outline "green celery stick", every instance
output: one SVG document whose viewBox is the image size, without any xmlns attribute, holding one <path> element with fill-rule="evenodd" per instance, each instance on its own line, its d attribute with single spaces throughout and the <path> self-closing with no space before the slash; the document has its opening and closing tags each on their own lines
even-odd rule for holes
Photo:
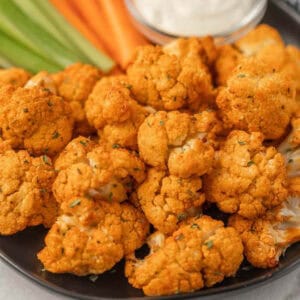
<svg viewBox="0 0 300 300">
<path fill-rule="evenodd" d="M 5 26 L 1 26 L 0 29 L 7 32 L 7 34 L 13 34 L 14 37 L 22 42 L 29 48 L 30 48 L 44 58 L 49 59 L 55 62 L 60 66 L 65 67 L 75 62 L 80 61 L 79 57 L 66 48 L 46 31 L 44 30 L 37 24 L 25 15 L 13 1 L 9 0 L 0 0 L 0 25 L 5 23 Z M 6 31 L 7 27 L 11 30 Z M 19 38 L 22 34 L 22 39 Z"/>
<path fill-rule="evenodd" d="M 0 57 L 0 66 L 3 68 L 7 68 L 12 67 L 12 65 L 7 59 L 7 58 L 2 55 Z"/>
<path fill-rule="evenodd" d="M 34 1 L 30 0 L 12 0 L 23 12 L 25 14 L 29 17 L 35 22 L 49 32 L 54 37 L 59 41 L 66 46 L 66 40 L 64 36 L 51 22 L 36 5 Z M 71 49 L 73 48 L 68 47 Z"/>
<path fill-rule="evenodd" d="M 7 60 L 13 64 L 13 65 L 21 67 L 33 73 L 35 73 L 42 70 L 46 70 L 50 72 L 56 72 L 62 69 L 56 64 L 46 60 L 30 50 L 21 44 L 17 41 L 12 39 L 4 33 L 0 31 L 0 54 L 7 58 Z"/>
<path fill-rule="evenodd" d="M 74 28 L 68 22 L 54 7 L 48 0 L 32 0 L 44 13 L 44 14 L 48 16 L 56 27 L 64 33 L 68 38 L 72 40 L 73 44 L 76 44 L 77 48 L 97 66 L 105 72 L 110 71 L 115 64 L 114 61 L 107 56 L 102 53 L 97 49 L 88 41 Z"/>
</svg>

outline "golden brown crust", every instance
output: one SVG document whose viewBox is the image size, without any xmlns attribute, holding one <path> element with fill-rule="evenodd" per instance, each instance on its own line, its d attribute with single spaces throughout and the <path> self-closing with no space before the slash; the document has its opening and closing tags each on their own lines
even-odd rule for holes
<svg viewBox="0 0 300 300">
<path fill-rule="evenodd" d="M 32 75 L 23 69 L 19 68 L 10 68 L 8 69 L 0 69 L 0 87 L 7 85 L 11 85 L 15 87 L 15 88 L 19 87 L 23 87 L 28 80 L 29 80 L 31 76 Z"/>
</svg>

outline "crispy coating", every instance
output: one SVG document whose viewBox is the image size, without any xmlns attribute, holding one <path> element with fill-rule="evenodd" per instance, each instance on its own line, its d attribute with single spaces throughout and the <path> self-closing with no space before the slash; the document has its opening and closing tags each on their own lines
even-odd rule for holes
<svg viewBox="0 0 300 300">
<path fill-rule="evenodd" d="M 187 40 L 181 39 L 177 42 L 173 43 L 163 49 L 159 46 L 147 46 L 138 49 L 136 56 L 132 64 L 128 67 L 127 72 L 128 78 L 132 86 L 132 92 L 134 96 L 139 102 L 155 108 L 155 109 L 174 110 L 185 107 L 189 107 L 193 110 L 197 110 L 211 102 L 214 97 L 214 93 L 211 81 L 211 76 L 205 63 L 210 60 L 201 42 L 196 39 Z M 204 63 L 201 56 L 205 56 L 206 61 Z"/>
<path fill-rule="evenodd" d="M 47 89 L 53 94 L 57 94 L 56 84 L 52 77 L 51 76 L 47 71 L 41 71 L 29 79 L 24 86 L 25 88 L 29 88 L 29 89 L 36 86 L 46 89 Z"/>
<path fill-rule="evenodd" d="M 238 215 L 231 216 L 229 220 L 229 225 L 234 227 L 239 233 L 242 239 L 244 245 L 245 255 L 248 261 L 254 266 L 260 268 L 268 268 L 275 267 L 278 263 L 280 257 L 290 245 L 300 240 L 300 202 L 299 198 L 288 198 L 282 205 L 268 212 L 263 218 L 254 220 L 248 220 Z"/>
<path fill-rule="evenodd" d="M 274 147 L 267 147 L 262 146 L 263 134 L 255 132 L 250 134 L 242 131 L 232 131 L 227 138 L 224 144 L 216 154 L 212 172 L 205 177 L 204 184 L 207 200 L 216 203 L 221 211 L 228 213 L 237 213 L 242 216 L 250 219 L 255 218 L 264 214 L 266 210 L 281 204 L 286 198 L 288 193 L 287 188 L 287 175 L 284 158 Z"/>
<path fill-rule="evenodd" d="M 126 80 L 126 76 L 115 76 L 113 77 L 104 77 L 98 82 L 89 97 L 85 105 L 85 109 L 88 120 L 91 126 L 95 127 L 98 131 L 98 135 L 100 136 L 102 141 L 106 141 L 110 145 L 118 145 L 122 147 L 127 147 L 133 149 L 137 149 L 137 132 L 139 127 L 144 120 L 148 113 L 146 109 L 138 104 L 132 97 L 130 92 L 131 86 Z"/>
<path fill-rule="evenodd" d="M 72 114 L 75 121 L 75 129 L 77 133 L 82 134 L 90 134 L 94 130 L 89 125 L 86 119 L 84 108 L 85 103 L 89 95 L 92 91 L 97 81 L 101 78 L 102 74 L 100 70 L 93 66 L 87 64 L 77 63 L 68 67 L 61 72 L 54 75 L 53 77 L 56 83 L 58 94 L 64 98 L 65 100 L 69 102 L 72 110 Z"/>
<path fill-rule="evenodd" d="M 195 175 L 201 176 L 207 172 L 211 166 L 213 158 L 214 150 L 211 144 L 214 144 L 216 134 L 220 131 L 221 126 L 214 112 L 210 111 L 206 111 L 192 116 L 186 113 L 181 113 L 177 111 L 170 112 L 160 111 L 147 117 L 139 129 L 138 134 L 138 143 L 140 156 L 149 165 L 162 169 L 168 167 L 170 174 L 185 178 Z"/>
<path fill-rule="evenodd" d="M 28 150 L 30 154 L 37 155 L 46 154 L 52 156 L 61 151 L 71 138 L 73 126 L 73 122 L 69 105 L 62 98 L 52 94 L 49 90 L 38 87 L 26 88 L 19 88 L 15 89 L 11 86 L 0 88 L 0 124 L 2 131 L 2 136 L 4 140 L 9 140 L 14 148 L 24 148 Z"/>
<path fill-rule="evenodd" d="M 61 207 L 62 214 L 58 218 L 56 222 L 49 231 L 45 239 L 46 246 L 38 254 L 38 258 L 43 264 L 46 270 L 55 273 L 70 273 L 81 276 L 89 274 L 100 274 L 112 268 L 125 255 L 129 254 L 144 243 L 149 227 L 148 223 L 142 213 L 128 204 L 109 203 L 105 201 L 96 201 L 81 197 L 77 197 L 64 202 Z"/>
<path fill-rule="evenodd" d="M 216 84 L 219 86 L 225 86 L 227 82 L 228 78 L 230 78 L 231 74 L 235 68 L 239 63 L 243 56 L 233 45 L 222 45 L 217 48 L 217 57 L 214 64 L 215 80 Z"/>
<path fill-rule="evenodd" d="M 17 152 L 11 149 L 7 143 L 0 141 L 0 162 L 1 166 L 0 175 L 0 235 L 10 235 L 23 230 L 27 227 L 42 224 L 46 227 L 50 227 L 54 223 L 57 213 L 57 204 L 51 192 L 51 186 L 56 176 L 49 157 L 45 156 L 34 158 L 29 155 L 27 151 L 22 150 Z"/>
<path fill-rule="evenodd" d="M 190 216 L 193 216 L 197 214 L 201 211 L 201 206 L 205 200 L 205 195 L 201 193 L 202 183 L 201 179 L 198 177 L 194 177 L 187 179 L 180 178 L 172 175 L 168 176 L 165 171 L 161 171 L 153 168 L 148 171 L 147 178 L 139 187 L 137 192 L 140 205 L 150 223 L 159 231 L 165 234 L 169 234 L 178 229 L 179 222 Z"/>
<path fill-rule="evenodd" d="M 244 56 L 249 57 L 255 57 L 262 61 L 266 64 L 271 66 L 277 70 L 280 70 L 285 63 L 286 57 L 285 45 L 278 31 L 274 28 L 270 26 L 265 24 L 261 24 L 251 31 L 246 35 L 236 42 L 236 47 L 242 52 Z"/>
<path fill-rule="evenodd" d="M 259 131 L 263 133 L 266 139 L 278 139 L 283 135 L 293 113 L 296 108 L 295 95 L 295 90 L 293 82 L 285 73 L 276 72 L 272 66 L 254 58 L 244 59 L 240 65 L 234 70 L 227 82 L 227 87 L 221 88 L 216 100 L 219 110 L 221 116 L 225 125 L 230 128 L 245 130 L 250 132 Z"/>
<path fill-rule="evenodd" d="M 10 68 L 8 69 L 0 69 L 0 88 L 3 86 L 7 85 L 11 85 L 15 87 L 15 88 L 19 87 L 23 87 L 28 80 L 29 80 L 31 76 L 32 75 L 23 69 L 19 68 Z"/>
<path fill-rule="evenodd" d="M 58 175 L 53 185 L 53 191 L 57 201 L 61 203 L 73 197 L 80 196 L 86 196 L 98 199 L 103 199 L 110 202 L 115 201 L 120 202 L 126 200 L 133 188 L 134 182 L 143 182 L 145 175 L 145 167 L 143 163 L 135 154 L 123 149 L 107 149 L 106 145 L 98 145 L 95 147 L 87 145 L 91 150 L 85 148 L 80 137 L 71 142 L 66 148 L 61 157 L 58 157 L 55 166 L 59 171 Z M 78 149 L 75 149 L 79 142 L 81 144 Z"/>
<path fill-rule="evenodd" d="M 173 294 L 190 292 L 205 287 L 210 287 L 217 283 L 222 281 L 225 277 L 234 276 L 240 265 L 243 259 L 243 248 L 241 240 L 236 231 L 232 228 L 224 228 L 223 222 L 214 220 L 206 215 L 200 218 L 191 218 L 188 223 L 183 224 L 169 237 L 165 237 L 162 233 L 158 232 L 154 233 L 149 239 L 150 254 L 143 259 L 137 259 L 133 254 L 126 257 L 125 274 L 131 284 L 136 288 L 142 288 L 146 296 L 168 295 Z"/>
</svg>

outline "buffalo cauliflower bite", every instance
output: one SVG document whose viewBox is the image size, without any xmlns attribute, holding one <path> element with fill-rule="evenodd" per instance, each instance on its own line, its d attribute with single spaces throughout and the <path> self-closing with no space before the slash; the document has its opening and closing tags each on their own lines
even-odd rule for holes
<svg viewBox="0 0 300 300">
<path fill-rule="evenodd" d="M 148 113 L 146 109 L 138 104 L 132 97 L 130 92 L 131 86 L 126 81 L 126 76 L 115 76 L 113 77 L 104 77 L 97 83 L 93 91 L 90 95 L 85 105 L 85 109 L 89 123 L 98 130 L 98 134 L 101 138 L 102 141 L 106 141 L 110 145 L 118 145 L 122 147 L 137 149 L 137 132 L 139 127 L 144 120 Z"/>
<path fill-rule="evenodd" d="M 55 166 L 59 171 L 58 175 L 53 185 L 53 192 L 58 202 L 63 202 L 73 197 L 80 196 L 85 196 L 97 199 L 103 199 L 110 202 L 115 201 L 120 202 L 126 200 L 133 188 L 135 182 L 140 183 L 144 180 L 145 174 L 145 167 L 143 163 L 135 154 L 123 149 L 114 148 L 108 149 L 106 145 L 98 145 L 89 151 L 84 148 L 85 146 L 81 145 L 78 152 L 68 144 L 66 151 L 62 152 L 62 157 L 58 157 Z M 75 142 L 71 142 L 74 146 L 79 143 L 83 144 L 79 137 Z"/>
<path fill-rule="evenodd" d="M 142 213 L 128 204 L 110 203 L 103 201 L 96 201 L 82 197 L 78 197 L 64 202 L 61 207 L 61 214 L 46 236 L 45 241 L 45 248 L 38 253 L 38 258 L 44 264 L 45 269 L 53 273 L 70 273 L 81 276 L 89 274 L 100 274 L 110 269 L 126 255 L 131 253 L 137 248 L 141 247 L 144 242 L 149 229 L 148 223 Z"/>
<path fill-rule="evenodd" d="M 263 133 L 266 139 L 278 139 L 283 135 L 293 113 L 296 108 L 294 83 L 285 73 L 276 72 L 274 68 L 257 59 L 252 58 L 250 59 L 244 59 L 240 65 L 234 70 L 227 82 L 227 86 L 221 88 L 216 100 L 220 114 L 225 126 L 229 128 L 244 130 L 251 132 L 255 131 L 259 131 Z"/>
<path fill-rule="evenodd" d="M 214 144 L 216 135 L 220 130 L 221 126 L 216 117 L 214 112 L 208 111 L 193 115 L 176 111 L 170 112 L 160 111 L 147 117 L 139 129 L 138 134 L 138 143 L 140 156 L 149 165 L 162 169 L 168 168 L 171 175 L 187 178 L 193 175 L 201 176 L 207 172 L 211 166 L 213 158 L 214 150 L 211 144 Z"/>
<path fill-rule="evenodd" d="M 11 149 L 6 142 L 0 142 L 0 162 L 1 166 L 0 175 L 0 235 L 10 235 L 23 230 L 27 227 L 42 224 L 48 228 L 54 223 L 57 212 L 57 207 L 56 202 L 51 192 L 51 187 L 56 174 L 51 164 L 51 159 L 45 156 L 34 158 L 29 155 L 27 151 L 22 150 L 17 152 Z"/>
<path fill-rule="evenodd" d="M 169 234 L 175 231 L 178 227 L 179 222 L 190 216 L 193 216 L 200 213 L 200 209 L 205 199 L 204 194 L 200 192 L 203 183 L 199 177 L 194 177 L 187 179 L 180 178 L 172 175 L 168 176 L 165 171 L 156 170 L 155 168 L 149 170 L 147 178 L 138 188 L 137 194 L 141 207 L 150 223 L 153 224 L 156 229 L 165 234 Z"/>
<path fill-rule="evenodd" d="M 300 202 L 299 198 L 288 198 L 282 205 L 268 212 L 263 218 L 254 220 L 248 220 L 238 215 L 231 216 L 229 220 L 229 225 L 234 227 L 239 233 L 243 242 L 245 255 L 248 261 L 254 266 L 260 268 L 269 268 L 274 267 L 278 264 L 280 256 L 284 254 L 285 250 L 291 245 L 300 240 Z"/>
<path fill-rule="evenodd" d="M 264 214 L 266 210 L 281 204 L 286 198 L 288 193 L 287 188 L 287 175 L 284 158 L 274 147 L 267 147 L 262 146 L 263 138 L 263 134 L 255 132 L 250 134 L 242 131 L 232 131 L 227 138 L 220 150 L 216 153 L 212 171 L 204 179 L 204 187 L 206 194 L 206 199 L 211 202 L 215 202 L 221 211 L 228 213 L 237 213 L 242 216 L 250 219 L 255 218 Z"/>
<path fill-rule="evenodd" d="M 61 72 L 53 75 L 53 79 L 55 80 L 57 89 L 59 95 L 69 102 L 72 110 L 72 114 L 75 121 L 75 130 L 80 134 L 90 134 L 94 129 L 90 127 L 86 119 L 84 108 L 85 103 L 89 95 L 92 91 L 96 83 L 102 76 L 101 71 L 95 67 L 87 64 L 77 63 L 68 67 Z"/>
<path fill-rule="evenodd" d="M 26 88 L 18 88 L 16 89 L 11 86 L 0 88 L 0 125 L 2 132 L 2 138 L 11 142 L 13 148 L 24 148 L 28 150 L 30 154 L 37 155 L 45 154 L 53 156 L 62 150 L 72 137 L 73 122 L 69 105 L 62 98 L 52 94 L 48 89 L 38 87 Z"/>
<path fill-rule="evenodd" d="M 211 76 L 206 65 L 202 60 L 201 55 L 205 52 L 201 43 L 197 43 L 196 39 L 191 41 L 187 40 L 180 40 L 164 48 L 157 46 L 147 46 L 138 49 L 135 59 L 127 70 L 128 79 L 132 86 L 132 92 L 134 96 L 139 102 L 150 106 L 160 110 L 174 110 L 185 107 L 190 108 L 195 111 L 202 107 L 206 107 L 214 99 L 214 93 L 211 81 Z M 205 54 L 205 59 L 209 60 L 208 55 Z M 188 45 L 183 47 L 184 44 Z"/>
<path fill-rule="evenodd" d="M 23 69 L 19 68 L 10 68 L 8 69 L 0 69 L 0 88 L 5 85 L 11 85 L 15 87 L 15 88 L 19 87 L 23 87 L 28 80 L 29 80 L 31 76 L 32 75 Z"/>
<path fill-rule="evenodd" d="M 168 237 L 159 232 L 154 233 L 149 239 L 150 254 L 143 259 L 137 259 L 134 254 L 126 256 L 125 274 L 131 284 L 136 288 L 140 288 L 148 296 L 168 295 L 173 294 L 190 292 L 205 287 L 209 287 L 221 281 L 226 277 L 234 276 L 240 265 L 243 259 L 243 248 L 241 240 L 236 231 L 232 227 L 224 228 L 222 221 L 217 221 L 207 216 L 203 216 L 199 218 L 192 218 L 188 222 L 181 224 L 178 230 Z"/>
</svg>

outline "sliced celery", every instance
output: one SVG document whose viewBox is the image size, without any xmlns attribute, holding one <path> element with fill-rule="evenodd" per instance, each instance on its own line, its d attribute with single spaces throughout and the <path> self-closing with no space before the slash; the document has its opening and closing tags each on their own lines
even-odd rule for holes
<svg viewBox="0 0 300 300">
<path fill-rule="evenodd" d="M 36 5 L 40 7 L 41 11 L 43 11 L 57 28 L 63 32 L 76 46 L 85 56 L 97 66 L 105 72 L 109 71 L 115 64 L 110 58 L 102 53 L 97 49 L 79 33 L 76 29 L 72 27 L 64 17 L 58 12 L 48 0 L 32 0 Z"/>
<path fill-rule="evenodd" d="M 35 53 L 21 44 L 17 41 L 12 39 L 4 33 L 0 31 L 0 54 L 7 58 L 7 60 L 16 66 L 19 66 L 33 73 L 35 73 L 41 70 L 46 70 L 50 72 L 58 72 L 61 68 L 56 64 L 46 60 Z"/>
<path fill-rule="evenodd" d="M 35 22 L 49 32 L 54 37 L 63 44 L 66 42 L 65 36 L 60 32 L 44 14 L 35 3 L 34 1 L 30 0 L 11 0 L 14 1 L 19 8 L 29 17 Z M 67 46 L 66 43 L 65 46 Z"/>
<path fill-rule="evenodd" d="M 4 68 L 8 68 L 12 66 L 12 65 L 7 59 L 7 58 L 2 55 L 0 57 L 0 67 Z"/>
<path fill-rule="evenodd" d="M 66 48 L 46 31 L 42 29 L 39 25 L 26 16 L 12 0 L 0 0 L 0 29 L 18 39 L 41 56 L 47 59 L 49 59 L 55 62 L 60 66 L 65 67 L 77 61 L 81 61 L 79 57 Z"/>
</svg>

